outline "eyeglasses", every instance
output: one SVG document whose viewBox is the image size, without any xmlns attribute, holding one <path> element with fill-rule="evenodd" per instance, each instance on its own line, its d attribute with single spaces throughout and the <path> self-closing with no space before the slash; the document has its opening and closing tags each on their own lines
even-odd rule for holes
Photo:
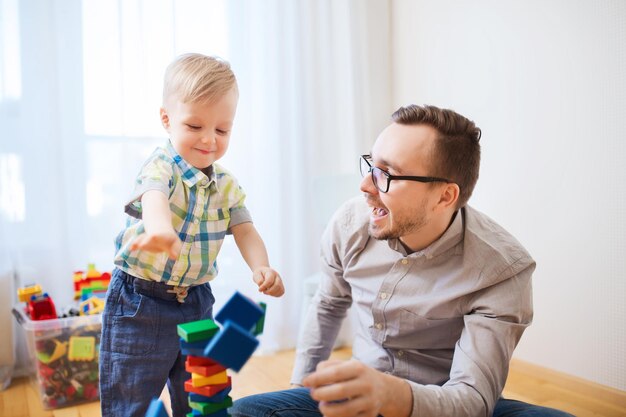
<svg viewBox="0 0 626 417">
<path fill-rule="evenodd" d="M 360 174 L 364 177 L 369 173 L 371 173 L 372 180 L 374 184 L 380 192 L 385 193 L 389 191 L 389 185 L 392 180 L 404 180 L 415 181 L 424 183 L 437 182 L 443 182 L 450 183 L 451 181 L 443 178 L 427 176 L 394 176 L 383 170 L 372 165 L 371 160 L 372 160 L 371 155 L 361 155 L 360 160 Z"/>
</svg>

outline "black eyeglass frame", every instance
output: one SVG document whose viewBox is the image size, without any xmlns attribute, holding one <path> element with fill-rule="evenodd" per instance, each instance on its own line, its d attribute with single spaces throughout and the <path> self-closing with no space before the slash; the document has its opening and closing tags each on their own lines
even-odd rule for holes
<svg viewBox="0 0 626 417">
<path fill-rule="evenodd" d="M 405 180 L 425 183 L 440 182 L 451 183 L 453 182 L 444 178 L 429 176 L 398 176 L 392 175 L 381 169 L 372 165 L 371 160 L 371 155 L 365 154 L 359 158 L 365 161 L 369 168 L 367 172 L 363 172 L 363 166 L 360 162 L 359 165 L 360 173 L 364 178 L 366 174 L 370 173 L 374 184 L 381 193 L 388 193 L 390 182 L 393 180 Z M 375 171 L 383 173 L 387 180 L 384 190 L 379 184 L 373 171 Z"/>
</svg>

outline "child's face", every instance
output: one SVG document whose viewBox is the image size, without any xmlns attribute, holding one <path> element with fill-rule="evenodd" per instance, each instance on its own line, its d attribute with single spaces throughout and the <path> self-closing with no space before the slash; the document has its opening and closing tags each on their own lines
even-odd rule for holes
<svg viewBox="0 0 626 417">
<path fill-rule="evenodd" d="M 208 104 L 204 103 L 182 103 L 178 97 L 171 97 L 166 104 L 160 111 L 162 123 L 169 134 L 171 142 L 174 148 L 183 159 L 196 168 L 203 169 L 208 167 L 223 156 L 227 150 L 237 105 L 238 94 L 236 89 L 232 89 L 216 101 Z"/>
</svg>

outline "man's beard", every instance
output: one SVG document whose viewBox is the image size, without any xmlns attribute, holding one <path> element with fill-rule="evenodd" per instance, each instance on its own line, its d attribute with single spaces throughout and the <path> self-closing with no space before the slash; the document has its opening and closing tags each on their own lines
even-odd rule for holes
<svg viewBox="0 0 626 417">
<path fill-rule="evenodd" d="M 389 222 L 391 214 L 388 210 L 387 219 L 387 225 L 383 228 L 377 228 L 370 222 L 368 229 L 369 235 L 375 239 L 380 240 L 398 239 L 399 238 L 415 232 L 423 228 L 429 221 L 429 220 L 426 214 L 426 199 L 424 199 L 419 206 L 406 215 L 396 215 L 392 226 Z"/>
</svg>

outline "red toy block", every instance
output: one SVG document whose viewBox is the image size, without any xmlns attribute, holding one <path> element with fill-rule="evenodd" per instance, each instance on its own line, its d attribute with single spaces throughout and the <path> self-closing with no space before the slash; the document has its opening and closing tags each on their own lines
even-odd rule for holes
<svg viewBox="0 0 626 417">
<path fill-rule="evenodd" d="M 208 397 L 210 397 L 227 388 L 231 386 L 232 383 L 230 375 L 228 378 L 228 382 L 224 384 L 207 385 L 202 387 L 193 387 L 192 383 L 192 379 L 185 381 L 184 386 L 185 391 L 194 393 Z"/>
<path fill-rule="evenodd" d="M 186 363 L 190 366 L 210 366 L 218 364 L 219 363 L 209 358 L 190 355 L 186 357 Z"/>
<path fill-rule="evenodd" d="M 187 372 L 192 373 L 198 374 L 202 376 L 208 377 L 223 371 L 227 369 L 225 367 L 217 363 L 212 365 L 204 366 L 199 365 L 195 366 L 190 365 L 189 361 L 185 361 L 185 368 Z"/>
<path fill-rule="evenodd" d="M 55 306 L 52 300 L 46 292 L 42 295 L 33 295 L 26 308 L 27 313 L 31 320 L 43 320 L 56 319 L 57 317 Z"/>
</svg>

